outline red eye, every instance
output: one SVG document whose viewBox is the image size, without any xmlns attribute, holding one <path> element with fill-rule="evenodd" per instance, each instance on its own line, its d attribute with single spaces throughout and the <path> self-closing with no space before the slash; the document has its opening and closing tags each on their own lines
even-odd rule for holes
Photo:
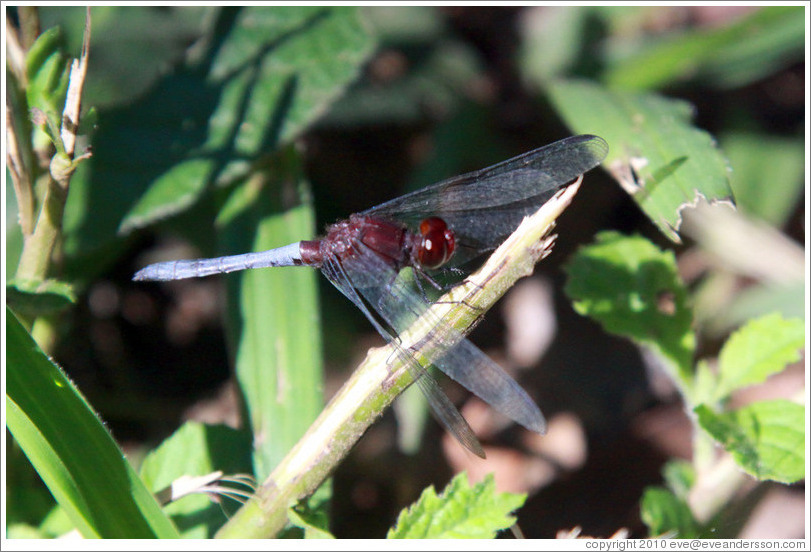
<svg viewBox="0 0 811 552">
<path fill-rule="evenodd" d="M 431 269 L 440 267 L 448 261 L 454 252 L 455 246 L 455 237 L 453 231 L 448 228 L 446 223 L 441 219 L 437 217 L 431 217 L 423 220 L 420 224 L 420 231 L 422 238 L 417 250 L 417 259 L 422 267 Z"/>
</svg>

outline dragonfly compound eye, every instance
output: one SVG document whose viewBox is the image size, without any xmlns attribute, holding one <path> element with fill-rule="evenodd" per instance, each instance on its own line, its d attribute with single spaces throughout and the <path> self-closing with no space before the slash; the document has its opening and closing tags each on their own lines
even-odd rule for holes
<svg viewBox="0 0 811 552">
<path fill-rule="evenodd" d="M 437 268 L 445 264 L 451 257 L 455 248 L 455 237 L 453 232 L 442 219 L 435 217 L 431 217 L 423 220 L 420 224 L 420 234 L 422 235 L 417 254 L 417 258 L 421 266 L 428 269 Z"/>
</svg>

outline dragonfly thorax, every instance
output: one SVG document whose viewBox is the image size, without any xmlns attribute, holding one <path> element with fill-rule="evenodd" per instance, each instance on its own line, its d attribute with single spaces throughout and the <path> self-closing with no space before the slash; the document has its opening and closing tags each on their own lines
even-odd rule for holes
<svg viewBox="0 0 811 552">
<path fill-rule="evenodd" d="M 405 225 L 380 218 L 353 214 L 348 220 L 339 222 L 329 227 L 326 235 L 322 240 L 301 242 L 302 265 L 321 266 L 327 258 L 336 257 L 344 261 L 361 254 L 360 250 L 365 246 L 393 267 L 397 271 L 408 266 L 418 268 L 433 269 L 441 267 L 449 261 L 453 254 L 456 244 L 455 234 L 440 217 L 428 217 L 421 222 L 418 232 L 412 232 Z"/>
</svg>

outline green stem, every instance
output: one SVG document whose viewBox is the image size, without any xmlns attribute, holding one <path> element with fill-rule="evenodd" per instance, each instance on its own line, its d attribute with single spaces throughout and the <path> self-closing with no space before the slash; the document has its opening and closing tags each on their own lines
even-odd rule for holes
<svg viewBox="0 0 811 552">
<path fill-rule="evenodd" d="M 413 378 L 391 346 L 370 350 L 366 358 L 301 439 L 270 475 L 257 492 L 218 532 L 217 538 L 266 538 L 275 536 L 286 525 L 289 508 L 315 491 L 348 453 L 353 445 L 396 396 L 413 382 Z M 458 331 L 450 333 L 460 339 L 483 313 L 497 301 L 519 278 L 531 274 L 535 264 L 552 249 L 553 238 L 544 238 L 554 226 L 554 221 L 571 201 L 580 186 L 573 185 L 547 203 L 534 215 L 526 220 L 493 254 L 482 268 L 435 303 L 428 312 L 399 336 L 403 350 L 416 350 L 429 359 L 441 346 L 444 351 L 449 344 L 432 343 L 426 336 L 434 329 L 431 321 L 440 319 Z"/>
<path fill-rule="evenodd" d="M 50 269 L 52 257 L 61 236 L 62 223 L 67 195 L 67 186 L 63 186 L 56 182 L 53 178 L 49 178 L 41 209 L 33 233 L 26 237 L 17 270 L 16 279 L 43 280 L 47 278 Z"/>
</svg>

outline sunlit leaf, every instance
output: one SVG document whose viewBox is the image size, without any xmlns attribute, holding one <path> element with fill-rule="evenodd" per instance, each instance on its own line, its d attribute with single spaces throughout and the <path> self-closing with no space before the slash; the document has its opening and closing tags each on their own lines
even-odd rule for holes
<svg viewBox="0 0 811 552">
<path fill-rule="evenodd" d="M 679 498 L 668 490 L 656 487 L 649 487 L 644 492 L 640 506 L 640 514 L 643 521 L 647 526 L 651 537 L 656 537 L 666 535 L 681 538 L 695 538 L 698 534 L 698 524 L 694 518 L 689 507 L 683 499 Z"/>
<path fill-rule="evenodd" d="M 790 401 L 782 400 L 757 401 L 732 412 L 716 413 L 705 405 L 699 405 L 695 410 L 702 427 L 730 453 L 738 464 L 748 473 L 760 480 L 773 480 L 785 483 L 793 483 L 805 478 L 805 407 Z"/>
<path fill-rule="evenodd" d="M 210 426 L 195 422 L 187 422 L 144 458 L 140 471 L 145 484 L 153 493 L 157 493 L 183 477 L 204 476 L 216 471 L 222 472 L 225 477 L 251 473 L 251 440 L 249 434 L 224 426 Z M 227 519 L 228 511 L 233 512 L 245 498 L 235 500 L 221 494 L 206 495 L 197 493 L 187 495 L 167 505 L 164 510 L 173 520 L 184 538 L 210 538 Z M 239 493 L 253 494 L 250 486 L 239 484 L 216 483 L 222 487 L 232 488 Z"/>
<path fill-rule="evenodd" d="M 511 513 L 525 502 L 525 495 L 496 492 L 494 479 L 490 473 L 484 481 L 471 487 L 468 482 L 466 473 L 462 472 L 453 479 L 441 494 L 437 495 L 432 486 L 424 490 L 419 500 L 400 514 L 395 527 L 390 530 L 387 538 L 493 538 L 499 531 L 510 527 L 516 521 Z"/>
<path fill-rule="evenodd" d="M 721 400 L 737 389 L 765 381 L 768 376 L 782 370 L 790 363 L 800 360 L 800 351 L 805 343 L 805 325 L 801 319 L 784 320 L 778 313 L 751 321 L 733 334 L 725 344 L 719 356 L 718 370 L 719 376 L 718 387 L 714 393 L 715 400 Z"/>
<path fill-rule="evenodd" d="M 692 312 L 687 303 L 687 292 L 679 277 L 673 252 L 661 250 L 649 241 L 639 236 L 624 236 L 614 231 L 598 234 L 596 243 L 582 248 L 574 255 L 565 268 L 568 275 L 566 291 L 578 313 L 595 318 L 608 332 L 628 337 L 658 353 L 666 362 L 677 384 L 687 392 L 691 385 L 695 337 L 692 328 Z"/>
<path fill-rule="evenodd" d="M 678 231 L 681 221 L 680 210 L 703 198 L 709 202 L 732 199 L 728 165 L 711 135 L 691 125 L 692 107 L 685 102 L 666 98 L 655 94 L 612 91 L 592 83 L 575 81 L 558 81 L 548 86 L 549 97 L 571 129 L 579 133 L 592 133 L 603 137 L 611 147 L 604 165 L 664 234 L 674 241 L 679 241 Z"/>
</svg>

